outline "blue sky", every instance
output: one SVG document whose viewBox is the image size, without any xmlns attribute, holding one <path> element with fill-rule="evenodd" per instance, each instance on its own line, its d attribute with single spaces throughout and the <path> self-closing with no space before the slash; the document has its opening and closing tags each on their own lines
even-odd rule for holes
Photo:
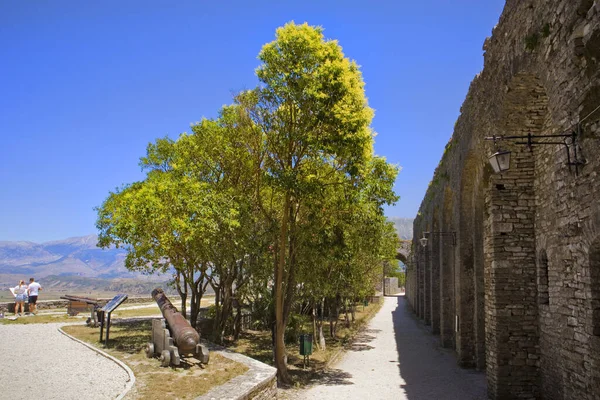
<svg viewBox="0 0 600 400">
<path fill-rule="evenodd" d="M 377 132 L 375 152 L 402 167 L 395 189 L 401 198 L 396 206 L 385 209 L 388 216 L 414 217 L 457 118 L 471 80 L 483 68 L 482 45 L 499 18 L 505 2 L 500 0 L 338 1 L 114 1 L 0 1 L 0 240 L 26 240 L 38 242 L 95 233 L 95 208 L 115 187 L 144 178 L 137 163 L 149 142 L 167 135 L 174 138 L 203 117 L 214 117 L 221 105 L 231 103 L 231 93 L 256 85 L 254 70 L 258 65 L 257 55 L 262 45 L 274 39 L 275 29 L 291 20 L 324 26 L 326 37 L 339 40 L 346 55 L 361 64 L 369 103 L 377 112 L 372 126 Z"/>
</svg>

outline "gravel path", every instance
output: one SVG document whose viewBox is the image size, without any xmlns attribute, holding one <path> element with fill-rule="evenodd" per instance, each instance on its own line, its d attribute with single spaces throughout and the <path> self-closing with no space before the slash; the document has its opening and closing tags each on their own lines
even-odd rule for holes
<svg viewBox="0 0 600 400">
<path fill-rule="evenodd" d="M 0 325 L 0 376 L 1 382 L 0 399 L 12 399 L 33 398 L 50 400 L 59 399 L 63 400 L 72 399 L 76 400 L 87 399 L 115 399 L 124 389 L 129 376 L 123 369 L 113 362 L 58 332 L 57 328 L 64 324 L 30 324 L 28 325 Z"/>
<path fill-rule="evenodd" d="M 484 373 L 461 369 L 457 366 L 456 359 L 451 351 L 440 348 L 438 340 L 418 323 L 407 308 L 404 297 L 386 297 L 384 305 L 355 343 L 352 348 L 333 369 L 328 370 L 318 385 L 298 393 L 300 399 L 327 399 L 430 400 L 478 400 L 487 398 L 485 377 Z"/>
</svg>

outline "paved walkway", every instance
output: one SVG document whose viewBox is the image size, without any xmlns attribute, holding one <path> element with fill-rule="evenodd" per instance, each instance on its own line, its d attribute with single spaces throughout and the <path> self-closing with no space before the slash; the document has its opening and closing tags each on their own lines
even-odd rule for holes
<svg viewBox="0 0 600 400">
<path fill-rule="evenodd" d="M 58 327 L 65 324 L 44 324 L 10 325 L 0 324 L 0 399 L 18 399 L 75 400 L 87 399 L 94 400 L 114 399 L 123 391 L 129 379 L 127 373 L 117 364 L 58 332 Z"/>
<path fill-rule="evenodd" d="M 330 377 L 327 384 L 312 387 L 298 394 L 305 399 L 327 399 L 430 400 L 478 400 L 487 398 L 485 377 L 484 373 L 461 369 L 457 366 L 455 357 L 451 351 L 440 348 L 438 340 L 417 322 L 407 307 L 404 296 L 386 298 L 382 308 L 369 324 L 352 348 L 335 367 L 327 372 Z"/>
</svg>

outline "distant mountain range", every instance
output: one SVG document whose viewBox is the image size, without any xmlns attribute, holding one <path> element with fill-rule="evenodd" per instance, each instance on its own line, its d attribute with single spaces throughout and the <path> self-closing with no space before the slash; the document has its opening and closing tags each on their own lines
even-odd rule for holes
<svg viewBox="0 0 600 400">
<path fill-rule="evenodd" d="M 413 235 L 413 224 L 414 218 L 394 217 L 388 217 L 389 220 L 394 223 L 397 232 L 400 239 L 408 240 L 412 239 Z"/>
<path fill-rule="evenodd" d="M 124 266 L 126 251 L 122 249 L 101 249 L 95 246 L 98 239 L 96 235 L 70 238 L 64 240 L 54 241 L 39 244 L 31 242 L 14 242 L 0 241 L 0 274 L 17 274 L 42 278 L 48 276 L 75 276 L 110 279 L 117 278 L 130 278 L 140 275 L 129 271 Z"/>
<path fill-rule="evenodd" d="M 77 278 L 94 278 L 87 283 L 91 283 L 96 278 L 94 285 L 106 280 L 133 278 L 140 278 L 141 274 L 127 270 L 124 265 L 126 250 L 113 248 L 101 249 L 96 246 L 98 238 L 96 234 L 80 237 L 75 237 L 62 240 L 47 242 L 41 244 L 22 241 L 0 241 L 0 275 L 22 276 L 22 280 L 32 276 L 37 279 L 51 277 L 64 283 L 68 281 L 72 284 L 82 280 Z M 393 222 L 400 238 L 406 240 L 412 238 L 413 218 L 389 217 L 389 220 Z M 159 277 L 144 277 L 144 280 L 168 280 L 167 276 Z"/>
</svg>

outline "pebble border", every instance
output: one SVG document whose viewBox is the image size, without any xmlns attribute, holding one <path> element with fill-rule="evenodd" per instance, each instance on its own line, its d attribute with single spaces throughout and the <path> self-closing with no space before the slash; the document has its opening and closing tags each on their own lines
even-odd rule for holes
<svg viewBox="0 0 600 400">
<path fill-rule="evenodd" d="M 71 325 L 75 324 L 70 324 L 68 325 L 63 325 L 57 328 L 59 332 L 74 341 L 79 343 L 101 355 L 110 360 L 114 362 L 127 372 L 129 379 L 124 390 L 120 394 L 115 400 L 122 400 L 127 393 L 132 389 L 136 381 L 135 376 L 132 370 L 124 363 L 116 358 L 105 352 L 89 344 L 68 334 L 62 330 L 62 327 Z"/>
</svg>

